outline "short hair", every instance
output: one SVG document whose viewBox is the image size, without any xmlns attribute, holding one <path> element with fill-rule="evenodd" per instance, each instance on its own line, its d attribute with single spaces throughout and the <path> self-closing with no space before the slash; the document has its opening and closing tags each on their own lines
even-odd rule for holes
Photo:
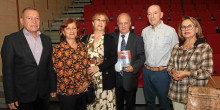
<svg viewBox="0 0 220 110">
<path fill-rule="evenodd" d="M 203 39 L 204 37 L 204 35 L 203 35 L 201 26 L 198 21 L 194 18 L 189 16 L 184 16 L 183 15 L 182 20 L 179 25 L 178 27 L 178 31 L 179 37 L 182 39 L 180 40 L 185 40 L 185 39 L 182 34 L 181 28 L 182 24 L 182 22 L 186 20 L 190 20 L 195 26 L 196 27 L 198 28 L 198 32 L 196 34 L 197 40 L 199 38 Z"/>
<path fill-rule="evenodd" d="M 78 31 L 79 27 L 78 26 L 77 21 L 71 18 L 67 18 L 63 20 L 60 26 L 59 33 L 61 43 L 62 41 L 66 41 L 66 37 L 62 32 L 63 30 L 64 32 L 64 29 L 69 25 L 67 24 L 74 23 L 75 23 L 77 28 L 77 35 L 76 39 L 77 43 L 79 40 Z"/>
<path fill-rule="evenodd" d="M 100 13 L 96 13 L 92 18 L 92 21 L 94 21 L 97 17 L 102 15 L 102 17 L 103 15 L 106 21 L 106 25 L 109 21 L 109 19 L 105 13 L 99 12 Z"/>
<path fill-rule="evenodd" d="M 28 10 L 33 10 L 38 12 L 39 14 L 39 11 L 35 8 L 31 7 L 27 7 L 22 10 L 22 14 L 21 17 L 23 16 L 25 11 Z"/>
<path fill-rule="evenodd" d="M 120 15 L 125 14 L 129 17 L 129 21 L 131 22 L 131 16 L 127 13 L 123 13 L 119 14 L 117 18 L 117 23 L 119 20 Z"/>
</svg>

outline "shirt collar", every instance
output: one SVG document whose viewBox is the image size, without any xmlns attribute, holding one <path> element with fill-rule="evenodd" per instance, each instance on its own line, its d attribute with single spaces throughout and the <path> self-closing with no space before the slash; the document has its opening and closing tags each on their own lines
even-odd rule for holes
<svg viewBox="0 0 220 110">
<path fill-rule="evenodd" d="M 125 39 L 129 37 L 129 35 L 130 31 L 126 34 L 125 35 Z M 120 33 L 119 35 L 121 38 L 121 35 L 124 35 Z"/>
<path fill-rule="evenodd" d="M 31 32 L 28 32 L 24 27 L 23 32 L 25 36 L 29 36 L 34 37 L 29 33 Z M 37 36 L 38 38 L 41 34 L 41 32 L 39 31 L 37 31 Z"/>
<path fill-rule="evenodd" d="M 163 21 L 161 19 L 161 23 L 154 29 L 157 30 L 161 27 L 163 26 L 161 25 L 164 25 Z M 149 25 L 151 26 L 150 30 L 151 28 L 153 31 L 152 25 Z"/>
</svg>

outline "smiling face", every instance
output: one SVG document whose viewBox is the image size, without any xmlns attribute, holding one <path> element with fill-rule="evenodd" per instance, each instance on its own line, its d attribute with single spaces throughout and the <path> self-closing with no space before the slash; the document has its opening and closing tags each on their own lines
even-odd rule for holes
<svg viewBox="0 0 220 110">
<path fill-rule="evenodd" d="M 106 20 L 104 15 L 100 15 L 96 16 L 97 17 L 93 20 L 92 24 L 93 24 L 94 31 L 105 31 L 106 24 Z"/>
<path fill-rule="evenodd" d="M 131 19 L 130 21 L 129 15 L 128 15 L 124 13 L 122 15 L 121 13 L 118 17 L 118 21 L 117 22 L 120 33 L 125 35 L 126 34 L 129 32 L 131 24 Z"/>
<path fill-rule="evenodd" d="M 33 10 L 25 10 L 25 11 L 20 19 L 20 22 L 27 31 L 31 33 L 37 33 L 38 29 L 39 31 L 40 23 L 40 16 L 38 12 L 39 11 Z"/>
<path fill-rule="evenodd" d="M 184 38 L 187 39 L 191 38 L 196 37 L 196 33 L 198 32 L 198 28 L 194 25 L 196 24 L 194 24 L 188 19 L 187 19 L 183 21 L 181 25 L 181 31 Z"/>
<path fill-rule="evenodd" d="M 161 18 L 163 17 L 163 13 L 161 11 L 160 7 L 157 5 L 153 5 L 149 7 L 147 13 L 149 14 L 147 16 L 150 24 L 154 27 L 153 28 L 157 27 L 161 22 Z"/>
<path fill-rule="evenodd" d="M 64 27 L 64 30 L 62 31 L 63 35 L 67 38 L 65 39 L 75 39 L 77 35 L 77 29 L 78 31 L 76 24 L 76 22 L 71 22 L 73 23 L 69 23 L 65 29 Z"/>
</svg>

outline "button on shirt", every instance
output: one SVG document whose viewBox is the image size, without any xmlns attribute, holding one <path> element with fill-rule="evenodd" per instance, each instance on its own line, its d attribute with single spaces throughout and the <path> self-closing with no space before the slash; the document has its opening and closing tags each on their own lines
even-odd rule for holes
<svg viewBox="0 0 220 110">
<path fill-rule="evenodd" d="M 118 46 L 118 52 L 121 51 L 121 45 L 122 39 L 121 35 L 124 35 L 120 33 L 119 35 Z M 115 70 L 118 72 L 120 72 L 120 68 L 118 67 L 120 67 L 118 61 L 115 65 Z M 129 31 L 126 35 L 125 33 L 125 37 L 124 37 L 126 45 L 127 45 L 127 43 L 129 35 L 130 32 Z"/>
<path fill-rule="evenodd" d="M 43 48 L 40 36 L 41 32 L 39 30 L 37 33 L 37 39 L 36 39 L 25 29 L 23 29 L 23 32 L 26 39 L 33 55 L 35 60 L 38 66 L 39 65 L 40 60 Z"/>
<path fill-rule="evenodd" d="M 151 25 L 143 29 L 142 34 L 144 42 L 145 53 L 146 59 L 145 64 L 151 67 L 154 67 L 167 66 L 169 60 L 171 55 L 172 50 L 175 44 L 176 44 L 180 41 L 178 41 L 178 37 L 176 32 L 175 29 L 163 23 L 163 21 L 161 21 L 161 23 L 153 30 Z"/>
</svg>

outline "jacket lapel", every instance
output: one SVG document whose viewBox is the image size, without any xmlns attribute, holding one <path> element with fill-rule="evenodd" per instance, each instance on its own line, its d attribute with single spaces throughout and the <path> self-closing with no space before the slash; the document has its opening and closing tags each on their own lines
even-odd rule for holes
<svg viewBox="0 0 220 110">
<path fill-rule="evenodd" d="M 116 35 L 115 39 L 115 43 L 117 47 L 118 50 L 118 42 L 120 35 L 119 37 L 119 32 L 117 32 Z"/>
<path fill-rule="evenodd" d="M 47 42 L 45 38 L 45 36 L 44 38 L 41 34 L 40 36 L 42 44 L 42 52 L 41 57 L 39 62 L 39 66 L 44 58 L 42 57 L 46 57 L 46 55 L 47 51 L 46 53 L 47 48 L 46 50 L 47 46 Z M 49 49 L 48 50 L 49 52 Z"/>
<path fill-rule="evenodd" d="M 31 61 L 32 59 L 34 63 L 35 61 L 36 66 L 37 64 L 35 60 L 32 52 L 26 38 L 25 37 L 23 31 L 23 29 L 21 29 L 19 33 L 20 38 L 17 40 L 20 40 L 21 44 L 22 45 L 24 46 L 22 46 L 24 50 L 27 50 L 25 52 L 31 56 Z"/>
<path fill-rule="evenodd" d="M 133 40 L 134 42 L 134 36 L 133 38 L 131 31 L 129 34 L 128 40 L 126 46 L 126 50 L 129 50 L 132 45 Z"/>
</svg>

